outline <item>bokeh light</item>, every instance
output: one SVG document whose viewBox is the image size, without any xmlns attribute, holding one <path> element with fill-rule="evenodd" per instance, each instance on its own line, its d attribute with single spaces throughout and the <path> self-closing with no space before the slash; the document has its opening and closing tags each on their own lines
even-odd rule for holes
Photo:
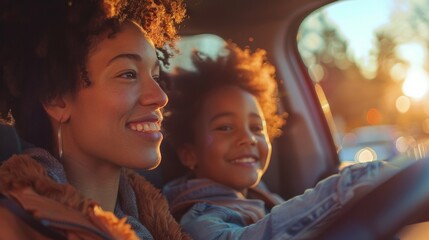
<svg viewBox="0 0 429 240">
<path fill-rule="evenodd" d="M 319 82 L 323 79 L 325 74 L 324 71 L 323 66 L 322 66 L 319 64 L 312 64 L 309 68 L 309 72 L 310 76 L 314 82 Z"/>
<path fill-rule="evenodd" d="M 367 122 L 372 125 L 375 125 L 380 123 L 382 119 L 382 115 L 379 110 L 376 109 L 376 108 L 372 108 L 368 110 L 367 115 Z"/>
<path fill-rule="evenodd" d="M 408 149 L 408 145 L 406 140 L 405 137 L 400 137 L 396 140 L 395 145 L 397 150 L 401 153 L 405 153 Z"/>
<path fill-rule="evenodd" d="M 410 109 L 411 103 L 410 99 L 408 97 L 404 96 L 399 96 L 396 100 L 395 105 L 398 112 L 402 113 L 406 113 Z"/>
<path fill-rule="evenodd" d="M 364 162 L 369 162 L 373 161 L 377 159 L 377 155 L 375 151 L 371 148 L 370 147 L 366 147 L 366 148 L 361 149 L 356 153 L 355 157 L 355 161 L 363 163 Z"/>
<path fill-rule="evenodd" d="M 402 63 L 397 63 L 393 65 L 393 66 L 390 70 L 390 74 L 393 80 L 398 81 L 402 81 L 405 79 L 407 72 L 406 66 Z"/>
</svg>

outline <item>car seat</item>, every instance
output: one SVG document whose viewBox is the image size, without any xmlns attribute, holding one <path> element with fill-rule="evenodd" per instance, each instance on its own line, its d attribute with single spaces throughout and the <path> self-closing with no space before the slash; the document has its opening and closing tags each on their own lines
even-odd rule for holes
<svg viewBox="0 0 429 240">
<path fill-rule="evenodd" d="M 18 154 L 22 152 L 23 146 L 22 148 L 23 145 L 14 127 L 10 125 L 6 124 L 0 124 L 0 162 L 2 162 L 6 160 L 12 156 L 14 154 Z"/>
</svg>

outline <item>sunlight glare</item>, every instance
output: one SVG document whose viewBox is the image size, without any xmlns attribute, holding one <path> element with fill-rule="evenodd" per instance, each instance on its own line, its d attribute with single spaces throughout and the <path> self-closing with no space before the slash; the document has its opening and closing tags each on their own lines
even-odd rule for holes
<svg viewBox="0 0 429 240">
<path fill-rule="evenodd" d="M 402 87 L 402 90 L 404 94 L 415 99 L 420 99 L 427 93 L 429 85 L 429 77 L 427 73 L 424 69 L 420 68 L 413 67 L 408 70 L 407 76 L 404 83 Z"/>
</svg>

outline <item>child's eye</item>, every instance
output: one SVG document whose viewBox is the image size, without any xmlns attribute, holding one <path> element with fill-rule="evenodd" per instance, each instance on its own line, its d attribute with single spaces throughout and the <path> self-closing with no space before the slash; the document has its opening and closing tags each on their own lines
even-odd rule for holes
<svg viewBox="0 0 429 240">
<path fill-rule="evenodd" d="M 231 126 L 225 125 L 221 125 L 223 126 L 216 127 L 215 130 L 220 131 L 231 131 L 233 128 Z"/>
<path fill-rule="evenodd" d="M 263 131 L 264 130 L 263 127 L 264 126 L 256 125 L 255 126 L 251 126 L 251 128 L 252 132 L 256 132 L 259 133 Z"/>
</svg>

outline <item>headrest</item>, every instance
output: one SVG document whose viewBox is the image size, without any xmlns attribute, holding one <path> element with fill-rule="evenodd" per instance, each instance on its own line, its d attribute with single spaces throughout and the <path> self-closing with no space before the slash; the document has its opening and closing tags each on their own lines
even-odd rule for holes
<svg viewBox="0 0 429 240">
<path fill-rule="evenodd" d="M 6 124 L 0 124 L 0 162 L 7 160 L 8 158 L 14 154 L 16 154 L 21 153 L 22 149 L 21 143 L 16 131 L 14 127 Z"/>
</svg>

